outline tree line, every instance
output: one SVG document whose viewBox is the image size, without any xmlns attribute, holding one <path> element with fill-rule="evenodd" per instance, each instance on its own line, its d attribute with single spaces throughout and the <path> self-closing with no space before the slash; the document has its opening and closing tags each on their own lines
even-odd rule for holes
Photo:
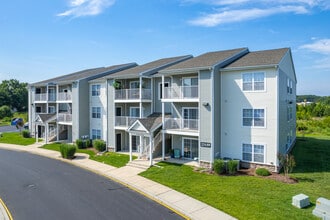
<svg viewBox="0 0 330 220">
<path fill-rule="evenodd" d="M 330 96 L 321 97 L 317 96 L 297 96 L 297 103 L 299 103 L 299 101 L 303 99 L 302 103 L 297 105 L 297 119 L 306 120 L 310 119 L 313 117 L 323 117 L 330 116 Z M 306 101 L 308 100 L 313 100 L 311 101 Z M 308 103 L 308 102 L 312 102 L 313 103 Z"/>
</svg>

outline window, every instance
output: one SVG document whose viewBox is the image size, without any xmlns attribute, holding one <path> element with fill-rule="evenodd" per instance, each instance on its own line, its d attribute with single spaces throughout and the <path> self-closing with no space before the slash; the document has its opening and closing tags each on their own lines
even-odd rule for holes
<svg viewBox="0 0 330 220">
<path fill-rule="evenodd" d="M 138 107 L 130 107 L 130 116 L 133 117 L 140 117 L 140 108 Z"/>
<path fill-rule="evenodd" d="M 99 107 L 92 107 L 92 118 L 101 118 L 101 108 Z"/>
<path fill-rule="evenodd" d="M 101 139 L 101 130 L 96 129 L 92 129 L 92 139 Z"/>
<path fill-rule="evenodd" d="M 193 130 L 198 129 L 198 108 L 183 108 L 183 124 L 183 128 L 187 129 L 191 129 Z"/>
<path fill-rule="evenodd" d="M 288 94 L 292 94 L 293 90 L 293 81 L 289 78 L 287 78 L 287 92 Z"/>
<path fill-rule="evenodd" d="M 243 144 L 242 147 L 242 160 L 247 161 L 262 163 L 264 163 L 264 145 L 252 144 Z"/>
<path fill-rule="evenodd" d="M 159 97 L 157 98 L 162 99 L 163 97 L 163 93 L 162 95 L 163 89 L 162 91 L 163 85 L 162 83 L 157 84 L 159 85 L 159 93 L 158 91 Z M 169 86 L 169 82 L 164 82 L 164 88 L 165 88 L 168 88 Z M 165 90 L 165 94 L 169 94 L 168 93 L 166 90 L 166 89 Z"/>
<path fill-rule="evenodd" d="M 48 113 L 51 114 L 55 113 L 56 111 L 56 110 L 55 106 L 49 106 L 48 109 Z"/>
<path fill-rule="evenodd" d="M 102 86 L 98 85 L 92 85 L 92 96 L 99 96 L 100 94 L 100 87 Z"/>
<path fill-rule="evenodd" d="M 265 118 L 264 109 L 243 109 L 243 126 L 258 127 L 264 127 L 265 125 Z"/>
<path fill-rule="evenodd" d="M 244 73 L 242 76 L 242 81 L 243 81 L 242 85 L 243 91 L 263 91 L 265 87 L 264 82 L 264 73 L 262 72 L 258 72 L 254 73 Z"/>
<path fill-rule="evenodd" d="M 134 81 L 130 82 L 130 89 L 139 89 L 140 84 L 139 81 Z"/>
<path fill-rule="evenodd" d="M 183 157 L 186 158 L 193 159 L 198 158 L 198 141 L 197 139 L 183 138 Z"/>
<path fill-rule="evenodd" d="M 192 77 L 194 78 L 183 78 L 182 81 L 182 92 L 183 98 L 198 98 L 198 78 L 196 77 Z"/>
<path fill-rule="evenodd" d="M 41 113 L 42 112 L 42 108 L 40 106 L 36 106 L 36 113 Z"/>
<path fill-rule="evenodd" d="M 287 121 L 289 121 L 293 119 L 293 110 L 292 106 L 288 106 L 287 109 Z"/>
</svg>

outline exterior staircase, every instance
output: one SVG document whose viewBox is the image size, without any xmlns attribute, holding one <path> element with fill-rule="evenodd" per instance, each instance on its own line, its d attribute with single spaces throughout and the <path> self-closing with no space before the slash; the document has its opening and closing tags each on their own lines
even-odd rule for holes
<svg viewBox="0 0 330 220">
<path fill-rule="evenodd" d="M 150 162 L 147 160 L 139 159 L 138 159 L 128 162 L 126 166 L 129 166 L 141 169 L 146 170 L 150 167 Z"/>
</svg>

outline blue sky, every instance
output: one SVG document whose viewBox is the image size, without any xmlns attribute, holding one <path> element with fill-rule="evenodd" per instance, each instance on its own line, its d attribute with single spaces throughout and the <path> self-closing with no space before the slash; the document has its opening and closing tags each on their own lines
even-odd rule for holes
<svg viewBox="0 0 330 220">
<path fill-rule="evenodd" d="M 50 1 L 40 0 L 12 0 L 2 2 L 0 9 L 0 80 L 15 78 L 21 81 L 30 83 L 84 69 L 130 62 L 141 64 L 160 58 L 190 54 L 196 56 L 206 52 L 244 47 L 248 47 L 252 51 L 287 47 L 291 47 L 298 81 L 297 94 L 330 95 L 330 0 L 143 0 L 54 0 Z"/>
</svg>

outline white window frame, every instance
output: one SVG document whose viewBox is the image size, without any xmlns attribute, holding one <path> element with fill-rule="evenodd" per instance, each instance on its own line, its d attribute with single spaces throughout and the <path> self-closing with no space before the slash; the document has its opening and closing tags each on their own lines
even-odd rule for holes
<svg viewBox="0 0 330 220">
<path fill-rule="evenodd" d="M 264 72 L 246 72 L 241 74 L 241 88 L 243 92 L 265 92 L 266 90 L 266 73 Z M 255 90 L 255 83 L 259 81 L 255 81 L 255 74 L 259 74 L 262 73 L 263 75 L 263 83 L 264 85 L 262 90 Z M 252 74 L 252 82 L 251 80 L 252 86 L 251 90 L 244 90 L 244 79 L 243 81 L 244 75 L 248 75 L 246 74 Z"/>
<path fill-rule="evenodd" d="M 102 131 L 99 129 L 92 129 L 92 138 L 93 140 L 98 139 L 102 139 Z"/>
<path fill-rule="evenodd" d="M 92 96 L 96 97 L 94 96 L 100 96 L 101 85 L 99 84 L 98 84 L 91 85 L 92 89 L 91 87 L 92 92 Z"/>
<path fill-rule="evenodd" d="M 242 125 L 243 127 L 260 128 L 266 128 L 266 108 L 244 108 L 243 107 L 241 116 L 242 118 Z M 255 123 L 254 111 L 257 110 L 263 110 L 264 112 L 264 117 L 263 115 L 264 122 L 263 126 L 256 126 Z M 244 125 L 244 118 L 248 118 L 246 117 L 244 117 L 244 110 L 252 110 L 252 123 L 251 127 L 250 125 Z"/>
<path fill-rule="evenodd" d="M 138 81 L 130 81 L 130 89 L 139 89 L 140 87 L 140 82 Z M 137 82 L 138 87 L 132 87 L 133 84 L 136 84 Z"/>
<path fill-rule="evenodd" d="M 97 119 L 101 119 L 101 107 L 92 107 L 92 118 Z"/>
<path fill-rule="evenodd" d="M 162 87 L 163 83 L 161 82 L 159 82 L 158 85 L 158 98 L 160 101 L 163 97 L 161 96 L 163 96 L 162 91 Z M 166 81 L 164 83 L 165 87 L 163 88 L 169 88 L 170 86 L 170 82 Z"/>
<path fill-rule="evenodd" d="M 56 107 L 54 106 L 48 106 L 48 113 L 51 114 L 56 113 Z M 51 111 L 51 109 L 52 109 L 52 110 Z"/>
<path fill-rule="evenodd" d="M 242 161 L 255 163 L 262 164 L 266 164 L 266 151 L 267 147 L 266 144 L 258 143 L 252 143 L 244 142 L 241 144 L 242 160 Z M 255 161 L 255 146 L 263 146 L 263 162 Z M 243 155 L 244 151 L 243 150 L 243 146 L 246 145 L 251 145 L 251 161 L 247 160 L 244 160 Z"/>
<path fill-rule="evenodd" d="M 182 140 L 181 153 L 182 151 L 181 155 L 182 154 L 181 156 L 187 159 L 191 159 L 192 158 L 184 157 L 184 141 L 187 140 L 193 140 L 197 141 L 198 145 L 197 143 L 198 154 L 197 158 L 199 158 L 200 149 L 199 148 L 199 143 L 198 138 L 182 137 Z M 193 157 L 192 160 L 194 159 Z"/>
</svg>

